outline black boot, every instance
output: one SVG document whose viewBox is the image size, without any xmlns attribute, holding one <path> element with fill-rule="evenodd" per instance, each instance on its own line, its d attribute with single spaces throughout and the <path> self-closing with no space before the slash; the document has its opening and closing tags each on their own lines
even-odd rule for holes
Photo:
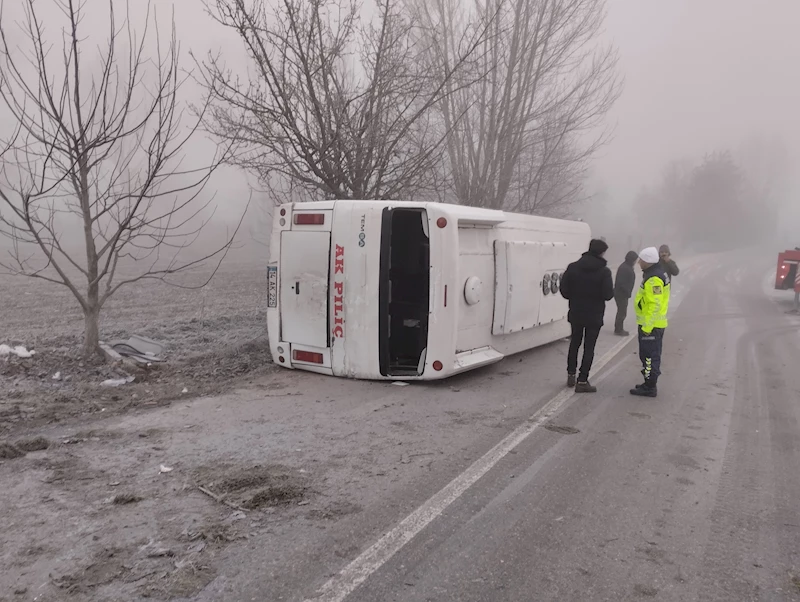
<svg viewBox="0 0 800 602">
<path fill-rule="evenodd" d="M 575 390 L 576 393 L 597 393 L 597 388 L 590 384 L 588 380 L 582 382 L 580 381 L 576 383 Z"/>
<path fill-rule="evenodd" d="M 628 332 L 623 329 L 619 330 L 615 330 L 614 334 L 617 336 L 625 337 L 629 336 L 630 333 Z"/>
<path fill-rule="evenodd" d="M 630 390 L 630 394 L 635 396 L 648 397 L 653 398 L 657 397 L 657 390 L 656 381 L 653 379 L 647 379 L 644 384 L 638 385 L 634 388 Z"/>
<path fill-rule="evenodd" d="M 576 386 L 576 375 L 574 374 L 568 374 L 567 383 L 567 387 L 571 388 Z"/>
</svg>

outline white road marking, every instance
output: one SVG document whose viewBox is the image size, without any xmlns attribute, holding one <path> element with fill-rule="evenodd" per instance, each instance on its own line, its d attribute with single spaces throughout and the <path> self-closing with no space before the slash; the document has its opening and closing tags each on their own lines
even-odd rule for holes
<svg viewBox="0 0 800 602">
<path fill-rule="evenodd" d="M 318 590 L 317 596 L 311 599 L 317 602 L 341 602 L 408 543 L 486 473 L 563 407 L 565 403 L 576 395 L 573 389 L 565 389 L 553 398 L 522 425 L 516 429 L 416 510 L 399 523 Z M 617 355 L 636 337 L 632 335 L 622 339 L 594 364 L 593 371 L 598 372 Z"/>
</svg>

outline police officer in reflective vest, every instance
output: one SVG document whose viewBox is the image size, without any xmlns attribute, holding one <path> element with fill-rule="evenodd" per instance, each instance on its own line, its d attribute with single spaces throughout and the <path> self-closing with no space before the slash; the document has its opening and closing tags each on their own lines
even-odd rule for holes
<svg viewBox="0 0 800 602">
<path fill-rule="evenodd" d="M 639 264 L 643 272 L 642 282 L 635 299 L 635 307 L 638 329 L 639 353 L 643 368 L 644 383 L 631 389 L 630 393 L 638 396 L 657 397 L 657 383 L 660 371 L 663 338 L 666 327 L 670 295 L 670 277 L 660 263 L 659 250 L 650 246 L 639 253 Z"/>
</svg>

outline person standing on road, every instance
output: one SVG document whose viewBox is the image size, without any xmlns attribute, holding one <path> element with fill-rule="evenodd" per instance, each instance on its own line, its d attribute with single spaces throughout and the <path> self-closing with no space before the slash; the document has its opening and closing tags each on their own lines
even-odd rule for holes
<svg viewBox="0 0 800 602">
<path fill-rule="evenodd" d="M 615 335 L 622 336 L 629 336 L 629 332 L 625 331 L 624 324 L 627 314 L 628 305 L 635 286 L 635 277 L 634 268 L 639 256 L 635 251 L 629 251 L 626 255 L 625 260 L 618 268 L 614 282 L 614 296 L 617 307 L 617 311 L 615 323 Z"/>
<path fill-rule="evenodd" d="M 657 397 L 657 382 L 660 375 L 661 357 L 664 332 L 668 325 L 667 316 L 670 295 L 669 276 L 662 266 L 660 253 L 654 246 L 643 250 L 639 255 L 639 263 L 643 272 L 642 283 L 637 293 L 634 305 L 637 317 L 639 353 L 643 368 L 644 383 L 629 391 L 634 396 Z"/>
<path fill-rule="evenodd" d="M 572 329 L 568 357 L 567 374 L 568 372 L 567 386 L 574 387 L 577 393 L 592 393 L 598 390 L 589 383 L 589 376 L 594 357 L 595 348 L 605 313 L 605 303 L 613 298 L 614 290 L 611 272 L 604 257 L 609 245 L 600 239 L 593 239 L 590 243 L 588 251 L 577 261 L 570 264 L 562 277 L 560 290 L 563 297 L 569 301 L 568 319 Z M 578 353 L 583 343 L 583 359 L 576 379 Z"/>
</svg>

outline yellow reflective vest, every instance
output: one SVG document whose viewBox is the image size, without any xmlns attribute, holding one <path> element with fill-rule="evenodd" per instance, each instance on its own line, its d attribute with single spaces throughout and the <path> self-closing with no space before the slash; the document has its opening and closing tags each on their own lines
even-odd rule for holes
<svg viewBox="0 0 800 602">
<path fill-rule="evenodd" d="M 667 317 L 671 288 L 670 278 L 659 265 L 654 265 L 643 272 L 642 282 L 635 299 L 635 310 L 637 321 L 643 332 L 647 334 L 651 333 L 654 328 L 666 328 L 668 324 Z"/>
</svg>

